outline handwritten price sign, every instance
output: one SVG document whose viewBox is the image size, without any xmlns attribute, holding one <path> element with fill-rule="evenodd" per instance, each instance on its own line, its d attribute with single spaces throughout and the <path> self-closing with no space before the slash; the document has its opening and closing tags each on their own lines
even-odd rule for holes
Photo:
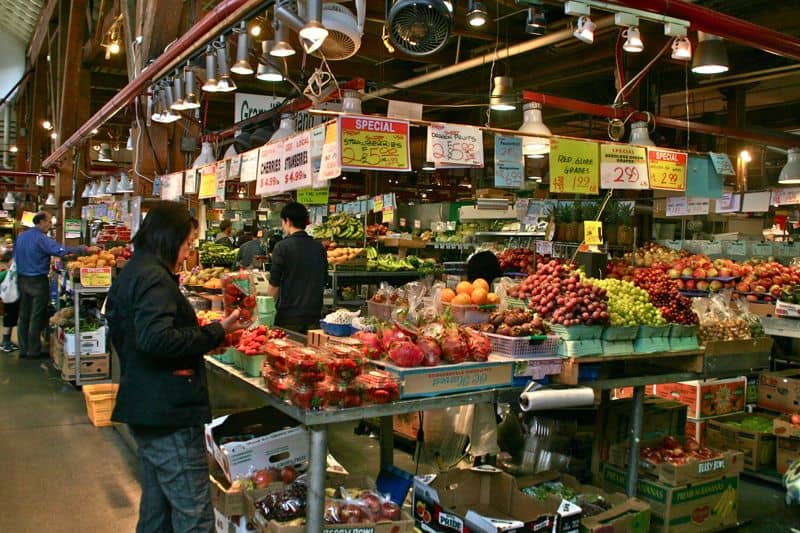
<svg viewBox="0 0 800 533">
<path fill-rule="evenodd" d="M 688 159 L 688 155 L 684 152 L 680 152 L 656 148 L 648 148 L 648 161 L 650 184 L 650 188 L 659 190 L 682 191 L 686 191 L 686 176 Z"/>
<path fill-rule="evenodd" d="M 80 268 L 80 282 L 83 287 L 92 288 L 110 287 L 112 282 L 111 267 L 99 267 L 97 268 Z"/>
<path fill-rule="evenodd" d="M 438 166 L 445 165 L 464 165 L 480 167 L 484 167 L 483 144 L 483 135 L 480 129 L 473 126 L 437 123 L 429 126 L 427 132 L 427 160 Z"/>
<path fill-rule="evenodd" d="M 649 185 L 646 149 L 640 146 L 617 144 L 601 144 L 600 148 L 601 160 L 600 170 L 601 174 L 601 187 L 605 189 L 629 189 L 638 190 L 647 189 Z"/>
<path fill-rule="evenodd" d="M 555 138 L 551 140 L 550 167 L 551 178 L 550 185 L 550 192 L 559 193 L 588 194 L 599 194 L 599 183 L 598 144 L 594 142 Z"/>
<path fill-rule="evenodd" d="M 217 186 L 217 165 L 215 163 L 205 166 L 200 169 L 200 184 L 198 194 L 199 199 L 213 198 L 216 196 Z"/>
<path fill-rule="evenodd" d="M 340 150 L 340 166 L 345 168 L 358 169 L 369 169 L 406 172 L 411 170 L 410 160 L 409 123 L 405 121 L 356 116 L 352 117 L 343 116 L 338 118 Z"/>
<path fill-rule="evenodd" d="M 312 183 L 311 138 L 311 132 L 308 130 L 285 140 L 283 144 L 284 164 L 284 169 L 282 181 L 282 190 L 284 191 L 297 189 L 303 187 L 310 187 Z"/>
<path fill-rule="evenodd" d="M 259 149 L 257 148 L 241 154 L 240 173 L 240 181 L 243 183 L 252 182 L 257 180 L 259 173 L 258 161 L 259 159 Z"/>
</svg>

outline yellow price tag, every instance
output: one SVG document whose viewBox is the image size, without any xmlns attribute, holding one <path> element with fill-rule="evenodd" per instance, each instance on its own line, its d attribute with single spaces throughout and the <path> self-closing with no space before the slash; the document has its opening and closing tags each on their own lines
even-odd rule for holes
<svg viewBox="0 0 800 533">
<path fill-rule="evenodd" d="M 382 218 L 382 222 L 385 223 L 393 223 L 394 221 L 394 208 L 388 208 L 384 210 L 383 209 Z"/>
<path fill-rule="evenodd" d="M 217 165 L 216 164 L 211 164 L 201 168 L 200 173 L 200 184 L 198 194 L 198 199 L 216 198 L 217 188 Z"/>
<path fill-rule="evenodd" d="M 584 221 L 584 240 L 587 245 L 603 245 L 603 235 L 602 222 L 598 221 Z"/>
<path fill-rule="evenodd" d="M 80 268 L 80 282 L 83 287 L 97 288 L 110 287 L 111 285 L 111 267 L 98 267 L 96 268 Z"/>
<path fill-rule="evenodd" d="M 599 144 L 595 142 L 553 138 L 551 142 L 550 161 L 550 191 L 556 193 L 591 194 L 598 194 L 600 181 L 599 158 Z"/>
<path fill-rule="evenodd" d="M 686 152 L 680 152 L 658 148 L 648 148 L 648 167 L 650 186 L 651 189 L 678 191 L 686 191 L 686 179 L 688 156 Z"/>
</svg>

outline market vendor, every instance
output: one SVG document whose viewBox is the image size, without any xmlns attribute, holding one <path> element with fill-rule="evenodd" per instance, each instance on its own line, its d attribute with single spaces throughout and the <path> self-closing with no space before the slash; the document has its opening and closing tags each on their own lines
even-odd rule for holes
<svg viewBox="0 0 800 533">
<path fill-rule="evenodd" d="M 222 244 L 232 249 L 234 246 L 232 235 L 233 233 L 233 228 L 232 224 L 230 220 L 223 220 L 220 224 L 220 230 L 215 240 L 216 244 Z"/>
<path fill-rule="evenodd" d="M 267 294 L 278 299 L 276 325 L 298 332 L 305 333 L 308 329 L 318 327 L 321 316 L 324 289 L 327 276 L 327 255 L 321 243 L 315 240 L 305 232 L 309 217 L 308 210 L 301 203 L 293 202 L 285 205 L 281 212 L 282 227 L 287 237 L 276 244 L 272 252 L 270 276 Z"/>
<path fill-rule="evenodd" d="M 475 253 L 467 259 L 467 278 L 470 283 L 479 278 L 486 280 L 490 283 L 495 279 L 501 276 L 502 272 L 498 258 L 492 251 L 484 250 Z"/>
</svg>

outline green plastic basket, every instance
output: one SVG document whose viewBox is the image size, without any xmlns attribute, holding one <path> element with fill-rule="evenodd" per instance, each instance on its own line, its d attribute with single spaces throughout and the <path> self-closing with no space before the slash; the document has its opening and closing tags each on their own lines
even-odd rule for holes
<svg viewBox="0 0 800 533">
<path fill-rule="evenodd" d="M 603 329 L 602 338 L 605 341 L 632 341 L 637 337 L 639 326 L 610 326 Z"/>
<path fill-rule="evenodd" d="M 567 341 L 590 340 L 600 340 L 602 337 L 604 326 L 587 326 L 579 325 L 567 327 L 558 324 L 551 327 L 552 331 L 563 340 Z"/>
<path fill-rule="evenodd" d="M 604 340 L 602 342 L 602 348 L 603 352 L 602 355 L 606 356 L 617 355 L 621 355 L 634 353 L 634 341 L 629 339 L 627 340 L 620 340 L 616 341 Z"/>
<path fill-rule="evenodd" d="M 257 296 L 256 299 L 257 310 L 259 314 L 274 313 L 276 309 L 275 305 L 275 301 L 273 297 L 269 296 Z"/>
<path fill-rule="evenodd" d="M 669 337 L 659 337 L 637 338 L 634 342 L 634 349 L 635 353 L 653 353 L 670 351 Z"/>
<path fill-rule="evenodd" d="M 215 356 L 219 361 L 225 364 L 232 365 L 234 364 L 236 358 L 239 358 L 236 354 L 237 350 L 233 347 L 229 347 L 221 354 Z"/>
<path fill-rule="evenodd" d="M 258 355 L 242 355 L 244 370 L 245 374 L 250 377 L 257 377 L 261 375 L 261 369 L 266 357 L 265 353 Z"/>
<path fill-rule="evenodd" d="M 661 326 L 648 326 L 640 325 L 637 335 L 637 338 L 651 338 L 668 337 L 671 329 L 669 325 Z"/>
<path fill-rule="evenodd" d="M 688 325 L 672 324 L 670 327 L 670 339 L 675 338 L 696 337 L 698 330 L 698 325 Z"/>
<path fill-rule="evenodd" d="M 584 340 L 565 340 L 559 344 L 558 355 L 562 357 L 583 357 L 597 355 L 601 355 L 603 352 L 603 344 L 601 340 L 597 339 L 588 339 Z"/>
<path fill-rule="evenodd" d="M 240 370 L 244 370 L 244 364 L 243 357 L 246 357 L 243 353 L 236 349 L 232 348 L 231 350 L 232 364 L 236 369 Z"/>
<path fill-rule="evenodd" d="M 671 337 L 669 340 L 669 347 L 670 351 L 678 351 L 699 350 L 699 342 L 696 336 L 690 337 Z"/>
</svg>

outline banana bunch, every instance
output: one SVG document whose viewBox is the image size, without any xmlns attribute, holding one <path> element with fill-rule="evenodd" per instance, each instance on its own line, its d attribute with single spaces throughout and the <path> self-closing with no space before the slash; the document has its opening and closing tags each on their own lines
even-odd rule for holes
<svg viewBox="0 0 800 533">
<path fill-rule="evenodd" d="M 365 234 L 363 225 L 359 218 L 349 214 L 343 213 L 337 213 L 330 216 L 327 221 L 316 227 L 313 231 L 313 237 L 317 239 L 330 239 L 342 241 L 355 241 L 362 240 Z"/>
<path fill-rule="evenodd" d="M 370 247 L 367 250 L 367 271 L 393 272 L 402 271 L 412 271 L 417 269 L 422 263 L 417 257 L 412 255 L 402 259 L 400 259 L 391 254 L 378 255 L 376 248 Z"/>
</svg>

